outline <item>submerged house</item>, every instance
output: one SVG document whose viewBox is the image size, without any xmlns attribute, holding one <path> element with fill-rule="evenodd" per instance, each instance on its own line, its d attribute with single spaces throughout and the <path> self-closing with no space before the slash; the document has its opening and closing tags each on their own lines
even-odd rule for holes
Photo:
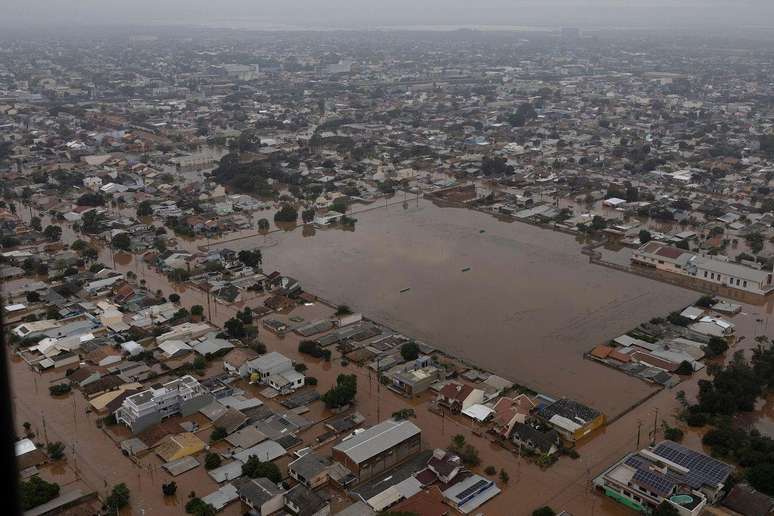
<svg viewBox="0 0 774 516">
<path fill-rule="evenodd" d="M 499 436 L 505 439 L 509 439 L 514 427 L 517 423 L 525 423 L 530 414 L 536 407 L 535 402 L 525 394 L 521 394 L 513 398 L 504 397 L 500 398 L 494 406 L 494 414 L 492 431 Z"/>
<path fill-rule="evenodd" d="M 556 430 L 560 435 L 565 443 L 571 445 L 588 435 L 593 431 L 603 426 L 605 422 L 605 416 L 594 409 L 572 400 L 566 399 L 560 399 L 539 409 L 536 414 L 539 419 Z"/>
<path fill-rule="evenodd" d="M 484 400 L 484 393 L 481 389 L 476 389 L 468 385 L 451 382 L 444 386 L 440 391 L 436 400 L 438 404 L 449 409 L 454 413 L 458 413 L 476 404 L 482 404 Z"/>
</svg>

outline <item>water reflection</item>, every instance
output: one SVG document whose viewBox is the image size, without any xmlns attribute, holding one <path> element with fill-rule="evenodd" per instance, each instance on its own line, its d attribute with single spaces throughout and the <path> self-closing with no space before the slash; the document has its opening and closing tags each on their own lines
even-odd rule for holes
<svg viewBox="0 0 774 516">
<path fill-rule="evenodd" d="M 283 231 L 289 232 L 294 230 L 297 226 L 297 222 L 289 222 L 275 221 L 275 225 L 280 229 Z"/>
<path fill-rule="evenodd" d="M 113 254 L 114 260 L 116 264 L 121 265 L 129 265 L 132 261 L 133 257 L 131 254 L 124 252 L 117 252 Z"/>
</svg>

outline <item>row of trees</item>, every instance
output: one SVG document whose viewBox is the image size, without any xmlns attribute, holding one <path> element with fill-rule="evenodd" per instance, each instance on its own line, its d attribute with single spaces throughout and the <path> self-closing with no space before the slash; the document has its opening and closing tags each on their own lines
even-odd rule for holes
<svg viewBox="0 0 774 516">
<path fill-rule="evenodd" d="M 774 439 L 760 435 L 756 430 L 749 431 L 734 427 L 732 418 L 738 413 L 753 411 L 759 398 L 774 390 L 774 348 L 767 337 L 756 337 L 757 344 L 749 361 L 745 359 L 743 352 L 738 351 L 726 366 L 711 365 L 707 367 L 712 379 L 699 381 L 699 391 L 695 405 L 688 405 L 683 395 L 678 395 L 686 408 L 682 416 L 690 426 L 703 426 L 709 422 L 715 426 L 704 435 L 703 442 L 718 456 L 735 462 L 745 469 L 744 475 L 753 487 L 769 495 L 774 495 Z"/>
</svg>

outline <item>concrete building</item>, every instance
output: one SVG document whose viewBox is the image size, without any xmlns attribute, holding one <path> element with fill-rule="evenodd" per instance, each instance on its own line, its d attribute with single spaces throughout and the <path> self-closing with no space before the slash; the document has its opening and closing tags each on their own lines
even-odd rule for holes
<svg viewBox="0 0 774 516">
<path fill-rule="evenodd" d="M 126 424 L 133 433 L 137 433 L 170 417 L 176 415 L 189 416 L 213 401 L 211 394 L 199 384 L 197 380 L 189 375 L 180 378 L 167 383 L 158 389 L 149 389 L 126 398 L 115 412 L 116 420 L 120 423 Z"/>
<path fill-rule="evenodd" d="M 390 419 L 376 425 L 333 447 L 332 452 L 333 459 L 339 462 L 347 468 L 361 481 L 368 479 L 393 467 L 421 450 L 421 429 L 409 421 L 395 421 Z"/>
<path fill-rule="evenodd" d="M 687 448 L 671 441 L 663 441 L 654 447 L 644 449 L 628 455 L 609 468 L 593 481 L 594 485 L 608 496 L 632 509 L 642 512 L 649 512 L 665 501 L 671 504 L 681 516 L 699 516 L 707 504 L 715 503 L 721 496 L 726 483 L 733 471 L 733 467 L 706 455 Z"/>
<path fill-rule="evenodd" d="M 293 365 L 291 360 L 280 353 L 276 352 L 271 352 L 247 362 L 247 370 L 250 376 L 250 381 L 267 384 L 270 376 L 278 374 L 282 374 L 287 372 L 293 370 Z"/>
<path fill-rule="evenodd" d="M 712 257 L 699 255 L 677 248 L 652 241 L 643 245 L 633 254 L 631 259 L 632 263 L 638 265 L 695 278 L 709 284 L 764 296 L 774 290 L 774 278 L 771 270 L 753 268 L 749 266 Z"/>
<path fill-rule="evenodd" d="M 278 374 L 274 374 L 269 376 L 266 383 L 275 390 L 281 394 L 288 394 L 304 386 L 305 382 L 305 376 L 293 369 Z"/>
<path fill-rule="evenodd" d="M 266 384 L 277 391 L 284 394 L 291 392 L 304 386 L 304 376 L 293 368 L 293 362 L 283 354 L 272 350 L 272 352 L 251 360 L 246 363 L 247 371 L 250 376 L 250 381 Z"/>
<path fill-rule="evenodd" d="M 384 374 L 390 381 L 389 388 L 394 391 L 404 396 L 411 397 L 418 395 L 427 390 L 433 384 L 438 381 L 446 379 L 445 370 L 434 365 L 430 356 L 423 355 L 412 361 L 395 367 Z"/>
</svg>

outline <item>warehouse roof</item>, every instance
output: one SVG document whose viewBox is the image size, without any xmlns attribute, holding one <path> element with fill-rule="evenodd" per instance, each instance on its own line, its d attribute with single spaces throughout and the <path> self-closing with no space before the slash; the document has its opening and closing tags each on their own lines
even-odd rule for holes
<svg viewBox="0 0 774 516">
<path fill-rule="evenodd" d="M 334 449 L 344 453 L 356 463 L 362 463 L 370 458 L 390 449 L 412 437 L 421 433 L 420 428 L 408 421 L 401 421 L 387 420 L 370 428 L 354 437 L 335 446 Z"/>
</svg>

